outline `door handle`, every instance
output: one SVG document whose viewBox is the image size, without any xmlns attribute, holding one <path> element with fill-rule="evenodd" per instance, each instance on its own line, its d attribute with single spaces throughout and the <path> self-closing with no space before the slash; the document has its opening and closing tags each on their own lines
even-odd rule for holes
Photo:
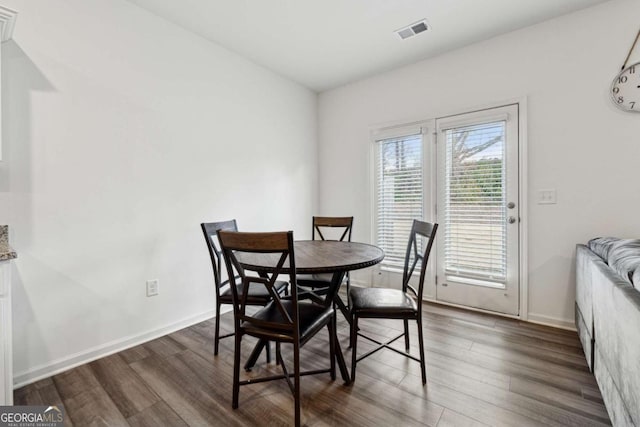
<svg viewBox="0 0 640 427">
<path fill-rule="evenodd" d="M 516 218 L 512 216 L 511 215 L 508 219 L 508 223 L 510 224 L 514 224 L 516 222 Z"/>
<path fill-rule="evenodd" d="M 515 207 L 515 203 L 513 202 L 509 202 L 507 205 L 508 209 L 514 209 Z"/>
</svg>

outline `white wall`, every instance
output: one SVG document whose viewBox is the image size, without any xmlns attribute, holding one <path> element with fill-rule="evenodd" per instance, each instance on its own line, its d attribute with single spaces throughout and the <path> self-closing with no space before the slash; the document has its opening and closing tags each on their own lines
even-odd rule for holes
<svg viewBox="0 0 640 427">
<path fill-rule="evenodd" d="M 12 244 L 19 254 L 14 269 L 15 370 L 18 383 L 136 340 L 145 333 L 211 315 L 214 305 L 211 269 L 199 222 L 237 218 L 242 230 L 292 229 L 301 237 L 310 237 L 309 222 L 317 204 L 316 94 L 122 0 L 4 0 L 2 4 L 20 11 L 13 41 L 3 45 L 3 129 L 5 161 L 0 164 L 0 224 L 10 224 Z M 145 280 L 160 279 L 160 296 L 145 297 Z"/>
<path fill-rule="evenodd" d="M 370 130 L 381 124 L 408 122 L 433 118 L 524 97 L 528 98 L 529 264 L 529 319 L 566 326 L 573 324 L 575 244 L 601 235 L 640 236 L 640 186 L 638 178 L 640 115 L 617 111 L 608 98 L 609 84 L 619 70 L 638 29 L 640 3 L 636 0 L 616 0 L 464 48 L 450 53 L 321 94 L 319 100 L 320 204 L 323 214 L 348 212 L 355 216 L 354 240 L 368 241 L 371 237 L 371 196 L 362 189 L 371 188 L 369 168 Z M 558 205 L 537 205 L 534 198 L 537 189 L 557 188 Z M 635 61 L 640 61 L 640 46 L 634 54 Z"/>
</svg>

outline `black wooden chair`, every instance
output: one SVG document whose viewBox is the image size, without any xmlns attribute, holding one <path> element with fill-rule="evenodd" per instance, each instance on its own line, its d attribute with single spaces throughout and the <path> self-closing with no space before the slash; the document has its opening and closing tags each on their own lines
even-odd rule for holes
<svg viewBox="0 0 640 427">
<path fill-rule="evenodd" d="M 351 380 L 355 381 L 356 363 L 385 347 L 420 363 L 423 384 L 426 384 L 426 374 L 422 322 L 422 302 L 425 274 L 430 252 L 432 248 L 438 225 L 420 221 L 414 220 L 410 234 L 405 257 L 401 290 L 381 288 L 354 288 L 350 290 L 351 302 L 351 333 L 352 361 Z M 359 318 L 373 318 L 400 319 L 404 320 L 404 332 L 392 339 L 383 343 L 358 332 L 358 322 Z M 409 337 L 408 320 L 417 320 L 420 358 L 409 354 Z M 377 344 L 376 348 L 357 358 L 357 339 L 358 335 Z M 416 266 L 420 262 L 420 273 L 417 291 L 409 282 Z M 389 345 L 404 336 L 405 340 L 405 352 L 395 349 Z M 421 254 L 418 249 L 420 239 L 425 250 Z"/>
<path fill-rule="evenodd" d="M 221 230 L 218 235 L 231 281 L 234 301 L 235 345 L 233 391 L 232 405 L 234 409 L 238 407 L 240 386 L 261 382 L 282 379 L 286 380 L 294 396 L 295 410 L 295 425 L 299 427 L 301 419 L 301 399 L 300 376 L 330 372 L 331 379 L 335 380 L 336 322 L 335 312 L 332 303 L 324 306 L 307 301 L 298 301 L 296 281 L 293 232 L 253 233 L 232 232 Z M 244 335 L 256 337 L 263 341 L 276 341 L 276 359 L 284 374 L 240 381 L 240 364 L 242 339 Z M 321 330 L 327 325 L 329 333 L 330 368 L 304 372 L 300 372 L 300 348 Z M 249 277 L 246 273 L 237 256 L 251 256 L 266 257 L 273 266 L 269 271 L 270 277 Z M 273 300 L 254 314 L 249 314 L 246 309 L 248 302 L 247 293 L 241 294 L 236 290 L 241 287 L 250 291 L 253 286 L 265 287 Z M 291 296 L 282 297 L 276 287 L 277 279 L 283 268 L 288 268 L 291 287 Z M 289 343 L 293 345 L 293 372 L 289 373 L 283 360 L 281 352 L 281 343 Z M 235 269 L 239 274 L 240 283 L 236 283 L 236 278 L 231 272 Z"/>
<path fill-rule="evenodd" d="M 353 217 L 324 217 L 314 216 L 312 220 L 312 240 L 316 240 L 316 234 L 322 240 L 328 240 L 351 241 L 351 237 L 353 221 Z M 327 274 L 312 274 L 298 275 L 298 285 L 306 288 L 310 288 L 313 293 L 321 296 L 331 283 L 333 274 Z M 327 233 L 327 229 L 335 229 L 338 231 L 338 235 L 325 237 L 323 230 Z M 346 278 L 346 287 L 347 295 L 349 295 L 350 283 L 350 277 L 347 271 Z M 334 240 L 329 237 L 336 237 Z"/>
<path fill-rule="evenodd" d="M 215 325 L 214 354 L 217 355 L 219 350 L 219 340 L 234 335 L 233 332 L 220 337 L 220 312 L 222 304 L 233 305 L 232 293 L 228 278 L 222 281 L 222 253 L 217 242 L 217 231 L 222 230 L 237 231 L 236 219 L 233 220 L 209 223 L 201 223 L 201 228 L 204 234 L 211 260 L 213 270 L 216 299 L 216 316 Z M 266 288 L 253 287 L 248 294 L 248 303 L 251 305 L 264 306 L 271 300 L 271 296 Z M 288 284 L 284 281 L 277 281 L 276 288 L 278 293 L 288 293 Z M 269 347 L 267 345 L 267 361 L 270 361 Z"/>
</svg>

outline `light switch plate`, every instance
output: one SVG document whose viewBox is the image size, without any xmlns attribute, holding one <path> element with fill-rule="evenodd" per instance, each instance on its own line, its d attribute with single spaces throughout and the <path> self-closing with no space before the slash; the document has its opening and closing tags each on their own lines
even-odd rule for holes
<svg viewBox="0 0 640 427">
<path fill-rule="evenodd" d="M 557 194 L 556 189 L 541 189 L 543 190 L 538 190 L 537 197 L 537 203 L 540 204 L 556 204 L 557 202 Z"/>
<path fill-rule="evenodd" d="M 155 296 L 158 295 L 159 291 L 159 281 L 158 279 L 154 279 L 152 280 L 148 280 L 146 283 L 146 291 L 147 297 Z"/>
</svg>

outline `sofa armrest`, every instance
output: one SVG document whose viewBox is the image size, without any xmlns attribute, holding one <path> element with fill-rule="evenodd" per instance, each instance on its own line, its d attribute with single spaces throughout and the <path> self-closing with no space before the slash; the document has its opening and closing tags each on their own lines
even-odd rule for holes
<svg viewBox="0 0 640 427">
<path fill-rule="evenodd" d="M 576 306 L 587 330 L 586 331 L 589 337 L 593 338 L 593 276 L 596 265 L 601 264 L 606 265 L 603 260 L 586 246 L 579 243 L 576 248 Z M 580 327 L 577 323 L 576 327 Z"/>
<path fill-rule="evenodd" d="M 640 425 L 640 357 L 640 292 L 602 262 L 597 264 L 592 276 L 593 292 L 592 296 L 593 301 L 594 334 L 596 350 L 600 355 L 603 363 L 610 375 L 614 385 L 635 425 Z M 604 396 L 606 404 L 608 398 Z"/>
</svg>

